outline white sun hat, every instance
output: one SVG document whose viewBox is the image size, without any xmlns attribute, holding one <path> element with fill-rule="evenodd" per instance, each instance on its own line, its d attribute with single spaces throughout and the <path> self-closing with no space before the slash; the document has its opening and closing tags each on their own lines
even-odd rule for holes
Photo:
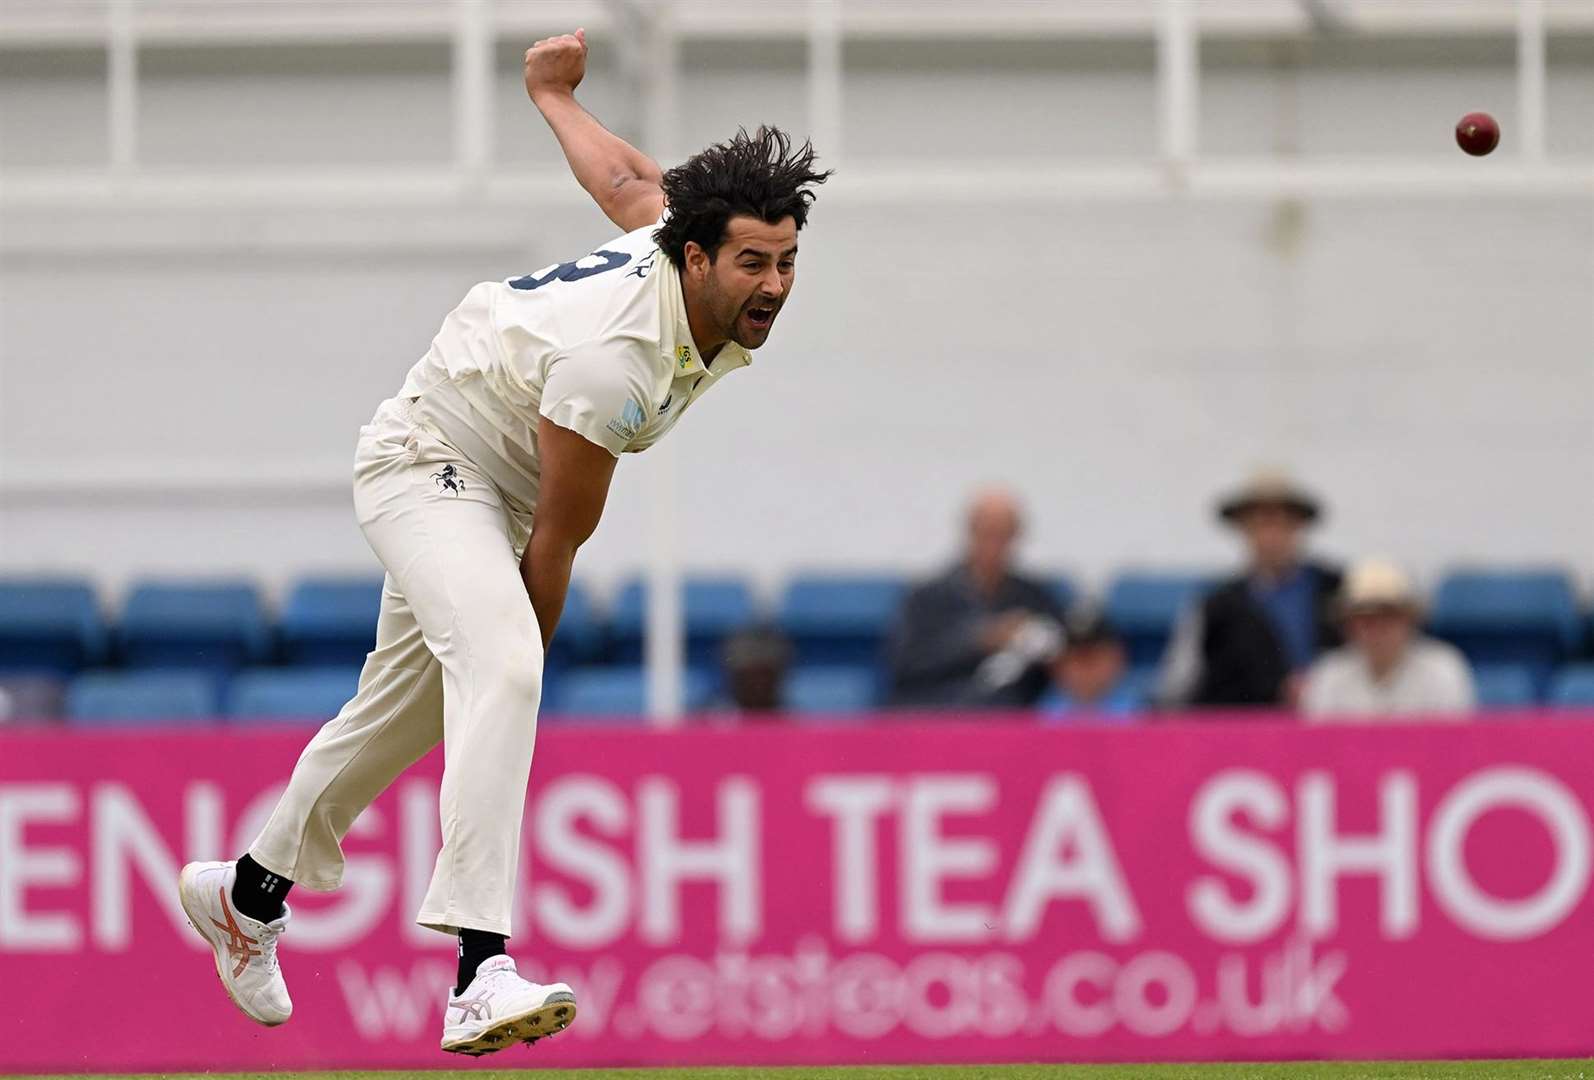
<svg viewBox="0 0 1594 1080">
<path fill-rule="evenodd" d="M 1411 577 L 1394 562 L 1380 558 L 1370 558 L 1356 562 L 1348 572 L 1341 590 L 1340 605 L 1343 613 L 1349 615 L 1367 611 L 1395 609 L 1416 613 L 1422 605 Z"/>
</svg>

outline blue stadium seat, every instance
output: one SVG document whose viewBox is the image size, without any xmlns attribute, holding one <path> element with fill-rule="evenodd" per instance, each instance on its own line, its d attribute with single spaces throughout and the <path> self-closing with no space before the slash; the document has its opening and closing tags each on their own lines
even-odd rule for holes
<svg viewBox="0 0 1594 1080">
<path fill-rule="evenodd" d="M 0 670 L 66 673 L 104 661 L 107 637 L 93 588 L 86 580 L 12 578 L 0 581 Z"/>
<path fill-rule="evenodd" d="M 718 664 L 720 647 L 727 635 L 756 621 L 757 611 L 751 591 L 746 582 L 738 578 L 694 577 L 685 579 L 682 598 L 685 624 L 687 664 L 692 665 Z M 623 587 L 616 600 L 611 618 L 615 661 L 624 664 L 636 664 L 642 660 L 645 619 L 646 589 L 644 581 L 632 580 Z"/>
<path fill-rule="evenodd" d="M 285 662 L 295 665 L 315 666 L 361 664 L 373 647 L 383 585 L 382 577 L 303 578 L 292 588 L 282 612 L 280 630 Z"/>
<path fill-rule="evenodd" d="M 646 684 L 644 671 L 637 666 L 622 667 L 590 667 L 570 669 L 562 674 L 547 712 L 569 718 L 579 717 L 630 720 L 641 720 L 646 715 Z M 712 675 L 700 668 L 688 668 L 685 672 L 684 700 L 687 711 L 700 711 L 710 704 L 714 688 Z"/>
<path fill-rule="evenodd" d="M 1047 575 L 1040 580 L 1050 593 L 1059 607 L 1066 612 L 1080 596 L 1079 590 L 1071 579 L 1063 575 Z"/>
<path fill-rule="evenodd" d="M 256 588 L 248 582 L 166 582 L 148 581 L 134 586 L 125 606 L 120 627 L 122 649 L 126 663 L 134 667 L 197 668 L 225 671 L 267 660 L 270 644 L 269 628 Z"/>
<path fill-rule="evenodd" d="M 1145 572 L 1130 571 L 1118 574 L 1108 589 L 1104 604 L 1104 614 L 1123 637 L 1130 665 L 1141 666 L 1155 665 L 1160 661 L 1177 621 L 1213 584 L 1212 576 L 1190 572 Z"/>
<path fill-rule="evenodd" d="M 788 674 L 784 689 L 784 707 L 790 711 L 809 713 L 856 713 L 873 709 L 878 701 L 880 676 L 876 668 L 852 665 L 817 665 L 796 668 Z"/>
<path fill-rule="evenodd" d="M 246 720 L 303 720 L 321 723 L 333 718 L 357 690 L 360 668 L 351 666 L 324 666 L 274 669 L 270 668 L 246 669 L 234 677 L 228 689 L 226 714 L 230 717 Z"/>
<path fill-rule="evenodd" d="M 1594 708 L 1594 663 L 1580 663 L 1566 666 L 1557 671 L 1551 681 L 1547 699 L 1548 704 L 1560 707 Z"/>
<path fill-rule="evenodd" d="M 1524 664 L 1500 663 L 1475 665 L 1473 675 L 1479 707 L 1485 710 L 1527 708 L 1538 703 L 1538 680 L 1532 667 Z"/>
<path fill-rule="evenodd" d="M 1465 571 L 1448 574 L 1436 592 L 1429 619 L 1431 631 L 1459 647 L 1474 665 L 1510 663 L 1525 665 L 1537 686 L 1543 686 L 1553 668 L 1573 654 L 1581 640 L 1581 620 L 1570 576 L 1558 570 L 1521 571 Z"/>
<path fill-rule="evenodd" d="M 211 671 L 160 670 L 156 671 L 93 671 L 77 676 L 68 689 L 66 711 L 71 724 L 82 727 L 128 727 L 157 722 L 203 723 L 218 714 L 217 678 Z"/>
<path fill-rule="evenodd" d="M 796 576 L 787 586 L 779 608 L 778 625 L 793 642 L 799 665 L 828 664 L 879 665 L 884 641 L 897 616 L 908 587 L 902 577 L 893 575 L 813 575 Z"/>
<path fill-rule="evenodd" d="M 605 628 L 587 587 L 579 581 L 571 581 L 548 659 L 548 667 L 562 667 L 593 662 L 598 659 L 605 641 Z"/>
</svg>

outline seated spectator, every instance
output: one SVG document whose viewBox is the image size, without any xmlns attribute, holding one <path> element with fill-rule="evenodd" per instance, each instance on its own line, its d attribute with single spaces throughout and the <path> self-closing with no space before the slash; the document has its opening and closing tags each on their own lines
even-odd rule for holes
<svg viewBox="0 0 1594 1080">
<path fill-rule="evenodd" d="M 967 552 L 942 575 L 913 589 L 907 597 L 888 646 L 892 704 L 900 706 L 1014 706 L 1034 704 L 1048 684 L 1046 661 L 1056 652 L 1061 613 L 1057 602 L 1043 583 L 1015 572 L 1012 552 L 1023 527 L 1018 499 L 1006 491 L 988 490 L 975 496 L 968 513 Z"/>
<path fill-rule="evenodd" d="M 772 719 L 782 708 L 784 687 L 792 656 L 792 646 L 778 630 L 767 626 L 756 626 L 734 632 L 725 640 L 722 650 L 722 660 L 728 699 L 724 704 L 725 709 L 751 720 Z"/>
<path fill-rule="evenodd" d="M 1372 559 L 1355 565 L 1347 576 L 1341 607 L 1348 644 L 1320 658 L 1308 672 L 1301 709 L 1312 718 L 1404 717 L 1419 714 L 1457 718 L 1475 708 L 1475 694 L 1470 670 L 1458 649 L 1420 634 L 1420 606 L 1410 579 L 1396 565 Z"/>
<path fill-rule="evenodd" d="M 1079 717 L 1127 719 L 1137 712 L 1140 704 L 1126 680 L 1127 654 L 1117 630 L 1097 609 L 1082 607 L 1069 612 L 1064 624 L 1064 647 L 1051 664 L 1052 688 L 1042 700 L 1040 707 L 1045 721 L 1053 723 Z"/>
<path fill-rule="evenodd" d="M 1338 646 L 1341 640 L 1332 605 L 1342 577 L 1337 568 L 1303 558 L 1304 533 L 1322 516 L 1319 500 L 1282 476 L 1264 473 L 1218 504 L 1219 520 L 1239 532 L 1247 548 L 1247 564 L 1240 574 L 1218 586 L 1178 627 L 1164 660 L 1157 697 L 1166 705 L 1294 707 L 1304 672 L 1322 651 Z"/>
</svg>

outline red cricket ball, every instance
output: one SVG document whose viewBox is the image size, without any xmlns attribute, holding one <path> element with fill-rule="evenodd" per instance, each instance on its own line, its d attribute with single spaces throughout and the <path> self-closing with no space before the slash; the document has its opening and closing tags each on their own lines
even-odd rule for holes
<svg viewBox="0 0 1594 1080">
<path fill-rule="evenodd" d="M 1456 126 L 1456 140 L 1461 149 L 1471 156 L 1485 156 L 1497 147 L 1500 137 L 1500 127 L 1492 116 L 1484 112 L 1472 112 L 1462 117 Z"/>
</svg>

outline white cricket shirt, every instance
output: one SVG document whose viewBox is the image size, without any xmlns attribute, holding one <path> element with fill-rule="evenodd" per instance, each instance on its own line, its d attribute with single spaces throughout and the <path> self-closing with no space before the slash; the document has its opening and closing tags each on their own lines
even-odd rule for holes
<svg viewBox="0 0 1594 1080">
<path fill-rule="evenodd" d="M 1465 658 L 1451 645 L 1421 636 L 1411 642 L 1396 668 L 1381 679 L 1376 676 L 1362 654 L 1352 646 L 1343 646 L 1323 656 L 1308 670 L 1301 710 L 1313 719 L 1394 718 L 1416 715 L 1462 718 L 1476 706 L 1474 685 Z"/>
<path fill-rule="evenodd" d="M 399 396 L 417 399 L 417 415 L 491 478 L 523 513 L 535 509 L 540 473 L 536 432 L 543 416 L 618 455 L 647 449 L 666 433 L 690 405 L 727 373 L 750 363 L 750 353 L 728 341 L 707 367 L 691 334 L 678 273 L 652 239 L 657 223 L 610 241 L 587 256 L 508 281 L 477 284 L 445 319 L 428 352 L 409 372 Z"/>
</svg>

